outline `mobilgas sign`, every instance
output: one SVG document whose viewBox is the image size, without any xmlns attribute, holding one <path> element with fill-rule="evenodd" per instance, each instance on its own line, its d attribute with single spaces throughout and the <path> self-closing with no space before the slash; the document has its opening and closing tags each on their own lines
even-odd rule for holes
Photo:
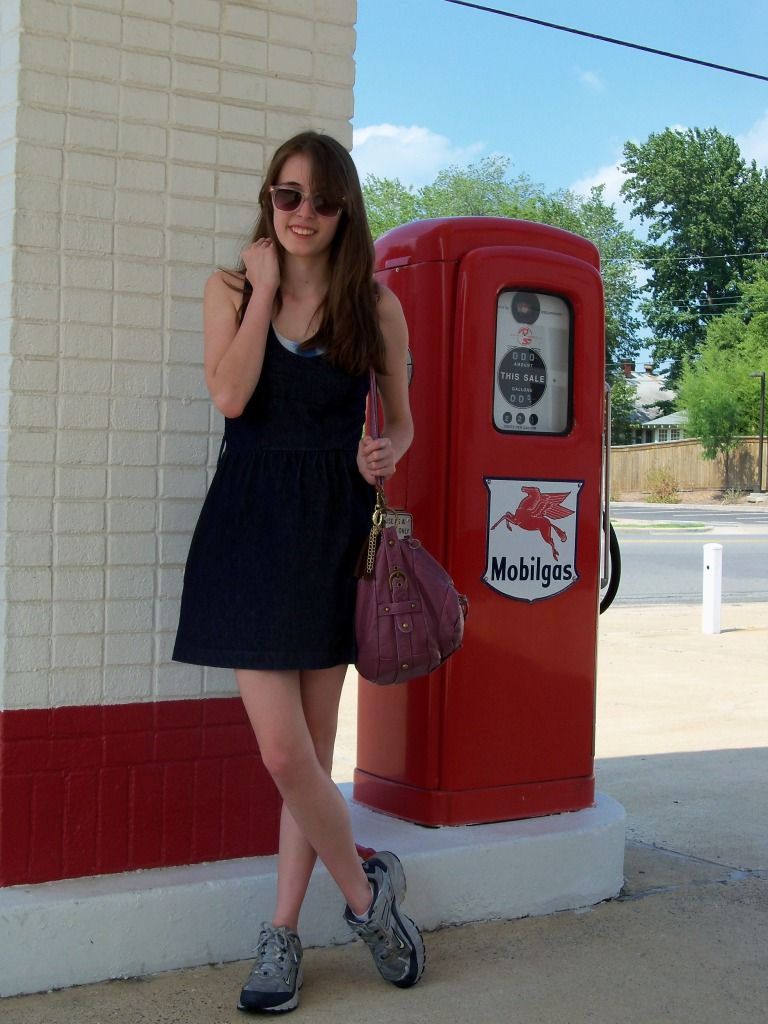
<svg viewBox="0 0 768 1024">
<path fill-rule="evenodd" d="M 489 506 L 487 536 L 487 559 L 483 582 L 499 593 L 510 598 L 532 602 L 551 597 L 564 591 L 574 584 L 579 578 L 575 563 L 579 494 L 584 481 L 568 481 L 492 478 L 484 478 L 489 492 Z"/>
</svg>

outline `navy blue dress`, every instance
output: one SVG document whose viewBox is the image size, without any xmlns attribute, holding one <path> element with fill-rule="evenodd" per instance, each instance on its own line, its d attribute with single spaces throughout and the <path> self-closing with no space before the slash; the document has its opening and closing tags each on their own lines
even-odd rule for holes
<svg viewBox="0 0 768 1024">
<path fill-rule="evenodd" d="M 322 354 L 308 356 L 285 349 L 270 327 L 261 378 L 241 417 L 226 420 L 222 452 L 193 536 L 185 570 L 180 619 L 172 658 L 187 663 L 242 669 L 283 669 L 324 668 L 355 661 L 354 618 L 356 560 L 370 528 L 375 493 L 356 469 L 356 454 L 364 423 L 368 376 L 351 376 L 330 364 Z"/>
</svg>

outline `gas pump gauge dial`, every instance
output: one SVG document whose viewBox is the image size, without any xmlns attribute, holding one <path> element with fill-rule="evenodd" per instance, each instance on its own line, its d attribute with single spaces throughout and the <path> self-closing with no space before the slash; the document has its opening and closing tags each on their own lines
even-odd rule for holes
<svg viewBox="0 0 768 1024">
<path fill-rule="evenodd" d="M 561 297 L 548 294 L 504 289 L 499 295 L 497 303 L 494 395 L 493 408 L 494 426 L 501 431 L 511 433 L 566 433 L 570 427 L 571 310 Z"/>
</svg>

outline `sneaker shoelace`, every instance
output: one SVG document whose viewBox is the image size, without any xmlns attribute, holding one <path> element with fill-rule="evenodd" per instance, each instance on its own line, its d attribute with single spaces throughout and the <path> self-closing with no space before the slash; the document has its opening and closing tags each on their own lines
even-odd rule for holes
<svg viewBox="0 0 768 1024">
<path fill-rule="evenodd" d="M 260 934 L 256 949 L 256 957 L 258 962 L 254 971 L 264 976 L 272 976 L 283 973 L 283 967 L 289 952 L 287 939 L 282 932 L 264 928 Z"/>
<path fill-rule="evenodd" d="M 384 961 L 390 958 L 394 955 L 399 955 L 402 951 L 401 946 L 392 930 L 385 929 L 381 926 L 372 924 L 368 926 L 368 934 L 375 938 L 374 955 L 379 959 Z"/>
</svg>

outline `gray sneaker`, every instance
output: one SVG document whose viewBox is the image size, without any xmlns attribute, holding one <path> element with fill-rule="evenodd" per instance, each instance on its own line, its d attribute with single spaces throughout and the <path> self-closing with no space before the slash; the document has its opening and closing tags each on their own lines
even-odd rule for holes
<svg viewBox="0 0 768 1024">
<path fill-rule="evenodd" d="M 417 983 L 424 970 L 425 950 L 421 933 L 413 921 L 402 912 L 399 905 L 406 892 L 405 876 L 401 863 L 394 853 L 383 851 L 362 862 L 373 891 L 373 903 L 365 920 L 359 920 L 347 906 L 344 916 L 348 925 L 370 948 L 376 966 L 383 979 L 405 989 Z"/>
<path fill-rule="evenodd" d="M 291 1011 L 298 1006 L 300 989 L 303 981 L 302 962 L 303 952 L 301 942 L 297 934 L 285 927 L 276 927 L 270 924 L 262 924 L 256 948 L 256 962 L 240 994 L 238 1009 L 251 1013 Z"/>
</svg>

